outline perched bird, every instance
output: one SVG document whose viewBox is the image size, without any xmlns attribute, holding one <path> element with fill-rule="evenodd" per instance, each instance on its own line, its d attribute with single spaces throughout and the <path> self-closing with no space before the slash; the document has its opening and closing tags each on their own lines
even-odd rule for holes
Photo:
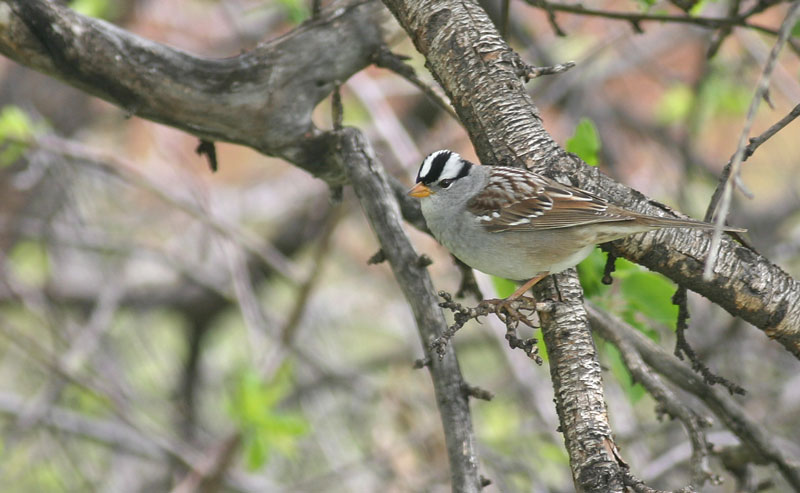
<svg viewBox="0 0 800 493">
<path fill-rule="evenodd" d="M 544 176 L 519 168 L 475 165 L 450 150 L 439 150 L 426 157 L 420 167 L 414 187 L 409 190 L 408 194 L 421 199 L 421 209 L 429 228 L 437 240 L 468 266 L 489 274 L 525 283 L 505 301 L 515 300 L 548 274 L 560 272 L 576 265 L 590 254 L 595 244 L 611 241 L 633 234 L 664 228 L 713 229 L 715 225 L 699 221 L 641 214 L 615 206 L 599 196 L 572 186 L 561 184 Z M 727 227 L 727 231 L 746 231 Z"/>
</svg>

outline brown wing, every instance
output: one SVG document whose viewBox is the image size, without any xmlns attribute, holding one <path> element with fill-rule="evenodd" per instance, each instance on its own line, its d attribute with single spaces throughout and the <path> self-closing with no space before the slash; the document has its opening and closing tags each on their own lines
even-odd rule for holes
<svg viewBox="0 0 800 493">
<path fill-rule="evenodd" d="M 471 199 L 467 204 L 468 210 L 477 216 L 484 226 L 491 232 L 511 231 L 531 231 L 562 228 L 595 223 L 627 221 L 634 220 L 634 216 L 627 215 L 621 210 L 608 204 L 604 199 L 583 190 L 565 185 L 521 169 L 502 167 L 494 167 L 491 172 L 489 182 L 483 191 Z"/>
</svg>

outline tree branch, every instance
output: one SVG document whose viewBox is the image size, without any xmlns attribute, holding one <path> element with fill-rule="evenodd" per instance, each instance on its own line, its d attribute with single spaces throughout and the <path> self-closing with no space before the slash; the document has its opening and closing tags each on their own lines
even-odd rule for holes
<svg viewBox="0 0 800 493">
<path fill-rule="evenodd" d="M 352 128 L 345 128 L 340 133 L 340 152 L 336 156 L 345 170 L 361 203 L 362 207 L 401 288 L 414 313 L 432 379 L 443 424 L 451 470 L 452 488 L 453 492 L 477 492 L 481 490 L 468 398 L 464 390 L 465 386 L 452 345 L 446 350 L 443 358 L 433 357 L 428 346 L 445 329 L 446 323 L 427 270 L 419 265 L 418 256 L 402 228 L 400 210 L 394 199 L 383 168 L 375 159 L 369 146 L 359 131 Z"/>
<path fill-rule="evenodd" d="M 563 4 L 542 0 L 525 0 L 528 4 L 542 9 L 550 13 L 558 11 L 579 15 L 601 17 L 609 19 L 626 21 L 632 24 L 637 31 L 641 31 L 639 24 L 644 21 L 652 21 L 691 24 L 712 29 L 724 28 L 735 26 L 753 29 L 760 32 L 775 35 L 777 30 L 749 22 L 746 16 L 737 16 L 716 18 L 685 15 L 654 14 L 643 12 L 623 12 L 588 8 L 578 4 Z"/>
<path fill-rule="evenodd" d="M 705 384 L 698 375 L 641 333 L 618 319 L 600 310 L 591 304 L 587 307 L 593 330 L 606 340 L 613 340 L 623 339 L 629 341 L 647 364 L 678 387 L 696 396 L 735 434 L 748 446 L 768 461 L 774 464 L 794 489 L 800 491 L 800 468 L 796 459 L 792 458 L 775 443 L 775 438 L 760 424 L 750 419 L 739 404 L 725 390 Z"/>
<path fill-rule="evenodd" d="M 211 59 L 194 56 L 177 49 L 144 39 L 106 22 L 82 16 L 60 3 L 42 0 L 0 0 L 0 52 L 13 60 L 50 75 L 121 107 L 128 113 L 175 127 L 209 141 L 220 140 L 246 145 L 266 154 L 282 157 L 333 184 L 342 183 L 345 175 L 331 163 L 328 135 L 314 126 L 311 117 L 313 108 L 329 94 L 337 81 L 345 81 L 354 73 L 371 64 L 374 55 L 383 43 L 380 25 L 387 15 L 379 2 L 356 0 L 336 3 L 323 11 L 318 19 L 309 21 L 278 39 L 260 44 L 252 50 L 226 59 Z"/>
</svg>

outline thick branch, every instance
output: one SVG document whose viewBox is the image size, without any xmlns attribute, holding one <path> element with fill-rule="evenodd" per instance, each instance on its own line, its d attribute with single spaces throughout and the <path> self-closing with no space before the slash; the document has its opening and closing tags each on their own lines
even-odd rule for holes
<svg viewBox="0 0 800 493">
<path fill-rule="evenodd" d="M 594 492 L 624 491 L 618 451 L 614 442 L 605 404 L 602 383 L 602 374 L 591 332 L 587 329 L 588 320 L 583 303 L 582 291 L 575 269 L 571 269 L 540 283 L 542 287 L 537 290 L 537 299 L 542 294 L 551 297 L 560 296 L 562 303 L 556 303 L 554 312 L 541 312 L 542 332 L 550 360 L 550 372 L 554 387 L 556 407 L 572 470 L 579 491 Z"/>
<path fill-rule="evenodd" d="M 470 3 L 424 2 L 422 7 L 411 9 L 398 0 L 386 0 L 387 4 L 425 56 L 433 73 L 448 94 L 484 163 L 495 164 L 521 164 L 562 179 L 569 177 L 572 182 L 625 207 L 653 214 L 677 214 L 581 162 L 576 156 L 565 153 L 544 130 L 538 112 L 517 77 L 520 62 L 498 35 L 482 11 Z M 664 230 L 660 232 L 636 236 L 613 244 L 614 253 L 661 273 L 697 292 L 759 328 L 783 345 L 796 356 L 800 358 L 800 283 L 767 259 L 727 237 L 723 237 L 713 279 L 709 281 L 702 280 L 702 267 L 708 251 L 711 233 L 680 230 Z"/>
<path fill-rule="evenodd" d="M 177 49 L 141 38 L 106 22 L 82 16 L 57 2 L 41 0 L 0 0 L 0 52 L 18 62 L 55 77 L 123 108 L 129 113 L 178 128 L 208 140 L 221 140 L 243 144 L 267 154 L 280 156 L 333 184 L 342 182 L 345 176 L 331 163 L 328 136 L 312 125 L 311 114 L 315 106 L 329 94 L 337 81 L 343 81 L 370 64 L 382 41 L 381 24 L 387 15 L 379 2 L 358 0 L 337 3 L 323 12 L 319 19 L 307 22 L 281 38 L 260 44 L 253 50 L 226 59 L 210 59 L 191 55 Z"/>
</svg>

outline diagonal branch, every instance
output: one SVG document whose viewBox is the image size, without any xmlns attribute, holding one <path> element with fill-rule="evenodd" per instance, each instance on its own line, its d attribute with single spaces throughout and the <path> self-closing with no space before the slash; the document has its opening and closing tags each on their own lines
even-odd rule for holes
<svg viewBox="0 0 800 493">
<path fill-rule="evenodd" d="M 482 486 L 477 471 L 477 459 L 467 393 L 463 391 L 465 386 L 452 346 L 448 347 L 442 359 L 431 355 L 429 343 L 445 329 L 446 323 L 427 270 L 419 261 L 419 257 L 402 228 L 400 210 L 394 199 L 384 170 L 374 157 L 370 148 L 361 133 L 355 129 L 347 128 L 340 132 L 341 141 L 340 152 L 336 157 L 346 171 L 371 226 L 402 290 L 413 311 L 426 355 L 444 428 L 451 471 L 452 488 L 454 492 L 479 492 Z"/>
<path fill-rule="evenodd" d="M 588 310 L 593 329 L 603 338 L 609 340 L 626 340 L 633 345 L 646 364 L 665 377 L 674 385 L 698 397 L 727 427 L 760 456 L 775 465 L 783 476 L 795 490 L 800 491 L 800 468 L 796 458 L 792 458 L 776 444 L 775 437 L 761 424 L 749 418 L 743 409 L 727 391 L 707 384 L 694 372 L 637 330 L 589 304 Z"/>
<path fill-rule="evenodd" d="M 0 53 L 27 66 L 50 75 L 121 107 L 128 113 L 175 127 L 209 141 L 220 140 L 246 145 L 266 154 L 282 157 L 331 183 L 341 183 L 345 175 L 330 162 L 328 135 L 316 128 L 310 118 L 314 107 L 328 95 L 336 84 L 372 63 L 373 55 L 383 43 L 381 25 L 387 14 L 379 2 L 359 0 L 338 2 L 323 11 L 319 17 L 275 40 L 262 43 L 252 50 L 224 59 L 203 58 L 142 38 L 106 22 L 82 16 L 60 3 L 42 0 L 0 0 Z"/>
</svg>

